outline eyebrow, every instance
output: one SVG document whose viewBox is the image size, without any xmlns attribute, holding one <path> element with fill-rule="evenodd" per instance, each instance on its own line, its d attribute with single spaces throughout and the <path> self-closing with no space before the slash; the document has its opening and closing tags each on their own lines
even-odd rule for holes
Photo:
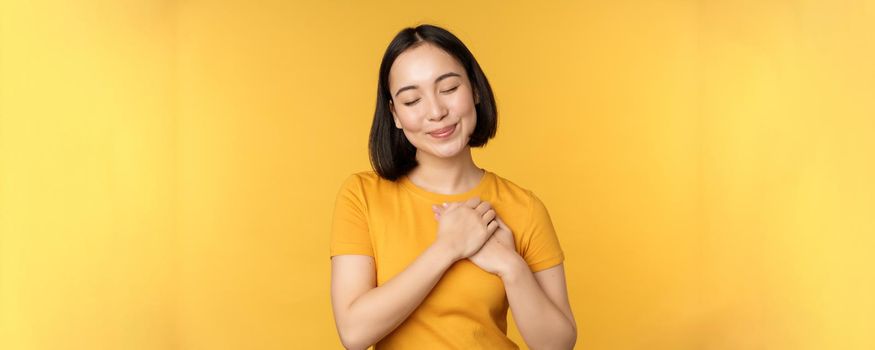
<svg viewBox="0 0 875 350">
<path fill-rule="evenodd" d="M 444 74 L 443 74 L 435 79 L 435 83 L 436 83 L 446 78 L 452 77 L 453 76 L 460 77 L 460 74 L 453 72 L 449 72 Z M 418 87 L 417 85 L 410 85 L 401 88 L 396 92 L 395 97 L 396 97 L 402 92 L 406 90 L 419 88 Z"/>
</svg>

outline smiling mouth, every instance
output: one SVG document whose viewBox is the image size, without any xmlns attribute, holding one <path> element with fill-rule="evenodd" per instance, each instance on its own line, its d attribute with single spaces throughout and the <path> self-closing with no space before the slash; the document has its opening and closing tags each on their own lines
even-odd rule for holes
<svg viewBox="0 0 875 350">
<path fill-rule="evenodd" d="M 450 131 L 454 128 L 456 124 L 454 124 L 444 128 L 432 131 L 431 134 L 443 134 Z"/>
<path fill-rule="evenodd" d="M 458 123 L 453 125 L 428 133 L 434 137 L 438 137 L 439 138 L 448 136 L 454 132 L 456 127 Z"/>
</svg>

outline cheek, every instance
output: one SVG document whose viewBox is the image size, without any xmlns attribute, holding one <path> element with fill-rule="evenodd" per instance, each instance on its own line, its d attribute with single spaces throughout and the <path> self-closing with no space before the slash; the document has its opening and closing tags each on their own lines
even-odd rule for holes
<svg viewBox="0 0 875 350">
<path fill-rule="evenodd" d="M 453 108 L 455 114 L 459 116 L 460 119 L 465 121 L 466 127 L 470 133 L 475 127 L 477 117 L 476 116 L 476 106 L 469 91 L 467 94 L 459 94 L 454 97 Z"/>
<path fill-rule="evenodd" d="M 402 127 L 405 132 L 419 132 L 422 128 L 422 124 L 419 118 L 414 117 L 406 113 L 398 114 L 398 119 Z"/>
<path fill-rule="evenodd" d="M 455 110 L 459 113 L 464 113 L 473 112 L 475 105 L 473 100 L 473 96 L 470 91 L 460 91 L 460 93 L 453 95 L 452 100 L 452 105 Z"/>
<path fill-rule="evenodd" d="M 454 98 L 453 113 L 463 122 L 465 130 L 469 133 L 473 132 L 476 125 L 477 118 L 476 114 L 476 106 L 473 101 L 473 97 L 468 93 L 466 94 L 459 94 L 459 96 Z"/>
</svg>

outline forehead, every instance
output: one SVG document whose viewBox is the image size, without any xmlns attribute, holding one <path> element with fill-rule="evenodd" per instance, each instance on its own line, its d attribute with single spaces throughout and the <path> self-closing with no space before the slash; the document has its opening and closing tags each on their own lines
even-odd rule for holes
<svg viewBox="0 0 875 350">
<path fill-rule="evenodd" d="M 389 84 L 392 89 L 403 85 L 433 82 L 440 75 L 450 71 L 458 73 L 464 77 L 465 73 L 464 69 L 458 60 L 442 49 L 430 43 L 427 42 L 423 44 L 405 51 L 398 56 L 390 68 L 389 77 Z"/>
</svg>

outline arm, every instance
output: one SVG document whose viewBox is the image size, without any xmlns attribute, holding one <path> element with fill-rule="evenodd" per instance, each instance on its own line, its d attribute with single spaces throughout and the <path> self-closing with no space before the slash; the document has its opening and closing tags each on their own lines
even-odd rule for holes
<svg viewBox="0 0 875 350">
<path fill-rule="evenodd" d="M 452 264 L 475 253 L 499 226 L 492 220 L 496 213 L 487 205 L 480 205 L 480 198 L 471 198 L 463 204 L 456 203 L 447 208 L 447 214 L 439 223 L 436 241 L 400 273 L 381 286 L 376 288 L 374 259 L 370 256 L 352 255 L 339 255 L 332 257 L 332 301 L 336 325 L 343 345 L 351 349 L 363 349 L 377 342 L 398 327 L 422 302 Z"/>
<path fill-rule="evenodd" d="M 449 250 L 440 245 L 434 244 L 426 250 L 404 270 L 380 287 L 376 287 L 374 259 L 370 256 L 358 255 L 340 255 L 332 257 L 332 271 L 331 292 L 335 321 L 342 344 L 348 349 L 364 349 L 377 342 L 396 328 L 417 308 L 447 270 L 456 260 Z"/>
<path fill-rule="evenodd" d="M 510 229 L 501 219 L 496 217 L 499 227 L 493 235 L 478 252 L 469 258 L 475 264 L 486 271 L 498 275 L 503 281 L 511 310 L 521 334 L 531 349 L 571 349 L 576 342 L 577 330 L 568 299 L 563 263 L 533 274 L 525 260 L 515 250 L 514 236 Z M 437 219 L 443 214 L 441 208 L 435 208 Z"/>
<path fill-rule="evenodd" d="M 577 327 L 568 300 L 563 263 L 539 272 L 532 273 L 525 261 L 517 255 L 517 261 L 509 271 L 501 275 L 506 291 L 512 314 L 522 336 L 531 349 L 572 349 L 576 343 L 577 333 Z"/>
</svg>

